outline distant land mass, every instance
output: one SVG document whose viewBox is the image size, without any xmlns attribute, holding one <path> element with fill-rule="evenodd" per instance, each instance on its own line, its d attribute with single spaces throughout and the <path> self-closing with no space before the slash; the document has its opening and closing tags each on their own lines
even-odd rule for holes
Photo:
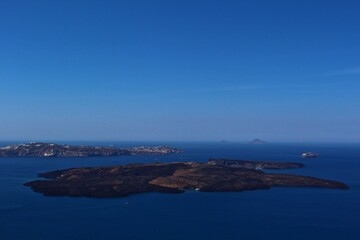
<svg viewBox="0 0 360 240">
<path fill-rule="evenodd" d="M 80 168 L 75 168 L 44 173 L 39 174 L 40 177 L 48 178 L 50 180 L 36 180 L 23 184 L 30 187 L 35 191 L 47 196 L 97 197 L 105 198 L 112 197 L 125 197 L 133 194 L 150 192 L 181 193 L 187 190 L 195 190 L 203 192 L 235 192 L 248 190 L 267 189 L 278 186 L 283 187 L 313 187 L 343 189 L 348 189 L 348 186 L 340 182 L 311 177 L 287 174 L 271 173 L 266 173 L 258 169 L 275 169 L 298 168 L 303 167 L 302 163 L 250 161 L 215 159 L 211 159 L 206 163 L 186 162 L 139 164 L 132 164 L 121 166 Z"/>
<path fill-rule="evenodd" d="M 64 145 L 49 143 L 31 142 L 27 144 L 19 144 L 6 146 L 0 148 L 0 157 L 101 157 L 120 156 L 127 155 L 148 154 L 152 154 L 163 155 L 175 153 L 181 153 L 182 151 L 178 149 L 164 146 L 150 147 L 143 146 L 139 147 L 129 148 L 121 148 L 98 146 L 78 146 Z"/>
<path fill-rule="evenodd" d="M 266 142 L 257 138 L 249 142 L 249 144 L 265 144 Z"/>
</svg>

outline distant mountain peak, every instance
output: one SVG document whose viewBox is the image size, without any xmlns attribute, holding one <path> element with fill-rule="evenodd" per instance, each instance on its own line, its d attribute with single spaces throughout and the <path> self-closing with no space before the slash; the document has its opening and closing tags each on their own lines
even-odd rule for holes
<svg viewBox="0 0 360 240">
<path fill-rule="evenodd" d="M 257 138 L 249 142 L 249 144 L 262 144 L 266 143 L 266 142 Z"/>
</svg>

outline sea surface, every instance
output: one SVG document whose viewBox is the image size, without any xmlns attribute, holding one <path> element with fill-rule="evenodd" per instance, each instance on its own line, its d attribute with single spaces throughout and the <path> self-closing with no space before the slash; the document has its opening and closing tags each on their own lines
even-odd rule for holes
<svg viewBox="0 0 360 240">
<path fill-rule="evenodd" d="M 164 156 L 132 156 L 101 158 L 0 158 L 0 240 L 53 240 L 74 239 L 78 240 L 105 239 L 136 240 L 140 239 L 153 240 L 177 240 L 192 239 L 217 240 L 221 239 L 230 240 L 240 239 L 249 240 L 290 240 L 322 240 L 360 240 L 360 144 L 266 144 L 254 145 L 235 143 L 139 143 L 103 142 L 99 143 L 74 143 L 78 144 L 111 145 L 123 147 L 145 145 L 165 145 L 182 148 L 185 152 L 181 154 Z M 207 193 L 188 191 L 182 194 L 146 193 L 123 198 L 105 199 L 61 197 L 45 197 L 22 185 L 26 182 L 37 179 L 37 173 L 75 167 L 120 165 L 130 163 L 189 161 L 206 162 L 209 157 L 217 157 L 233 159 L 290 161 L 303 162 L 306 166 L 302 169 L 281 171 L 289 173 L 306 175 L 341 181 L 349 185 L 350 190 L 342 190 L 311 188 L 275 188 L 264 190 L 230 193 Z M 312 151 L 321 154 L 321 158 L 311 159 L 303 159 L 298 156 L 305 151 Z M 3 141 L 0 145 L 8 144 Z"/>
</svg>

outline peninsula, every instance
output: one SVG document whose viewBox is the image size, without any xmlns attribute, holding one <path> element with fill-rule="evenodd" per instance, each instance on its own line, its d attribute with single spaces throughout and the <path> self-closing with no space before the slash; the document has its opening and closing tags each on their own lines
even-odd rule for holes
<svg viewBox="0 0 360 240">
<path fill-rule="evenodd" d="M 100 146 L 80 146 L 64 145 L 49 143 L 31 142 L 27 144 L 18 144 L 6 146 L 0 148 L 0 157 L 103 157 L 116 156 L 131 155 L 150 154 L 154 154 L 163 155 L 175 153 L 181 153 L 182 151 L 178 149 L 164 146 L 150 147 L 140 146 L 142 147 L 126 148 L 120 148 Z"/>
<path fill-rule="evenodd" d="M 138 193 L 153 192 L 180 193 L 186 190 L 195 190 L 203 192 L 232 192 L 261 189 L 268 189 L 279 186 L 284 187 L 313 187 L 343 189 L 348 189 L 348 186 L 340 182 L 311 177 L 287 174 L 269 173 L 259 170 L 258 166 L 262 166 L 263 169 L 274 169 L 297 168 L 302 167 L 302 164 L 294 163 L 290 163 L 234 160 L 228 161 L 222 159 L 211 159 L 206 163 L 186 162 L 139 164 L 132 164 L 121 166 L 101 167 L 79 168 L 60 170 L 39 174 L 40 177 L 48 178 L 45 180 L 37 180 L 25 183 L 25 186 L 29 186 L 35 191 L 47 196 L 99 197 L 123 197 Z"/>
</svg>

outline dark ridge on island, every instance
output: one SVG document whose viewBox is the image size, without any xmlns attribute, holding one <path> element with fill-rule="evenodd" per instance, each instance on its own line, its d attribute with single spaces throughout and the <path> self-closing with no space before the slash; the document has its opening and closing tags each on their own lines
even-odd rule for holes
<svg viewBox="0 0 360 240">
<path fill-rule="evenodd" d="M 19 144 L 6 146 L 0 148 L 0 157 L 103 157 L 118 156 L 129 155 L 152 154 L 163 155 L 175 153 L 181 153 L 182 151 L 178 149 L 164 146 L 150 147 L 140 146 L 142 147 L 126 148 L 120 148 L 100 146 L 80 146 L 64 145 L 49 143 L 31 142 L 27 144 Z"/>
<path fill-rule="evenodd" d="M 241 160 L 216 159 L 209 158 L 208 164 L 220 166 L 231 167 L 236 168 L 259 169 L 279 170 L 286 169 L 296 168 L 300 168 L 304 167 L 304 164 L 300 163 L 290 162 L 285 162 L 263 161 Z"/>
<path fill-rule="evenodd" d="M 97 197 L 101 198 L 120 197 L 128 196 L 133 194 L 150 192 L 181 193 L 187 190 L 195 190 L 203 192 L 236 192 L 249 190 L 266 189 L 273 187 L 312 187 L 342 189 L 348 189 L 348 186 L 343 183 L 335 181 L 297 175 L 272 173 L 266 173 L 255 168 L 258 164 L 271 169 L 282 169 L 296 167 L 293 163 L 285 163 L 265 162 L 257 161 L 252 164 L 247 161 L 239 161 L 235 165 L 234 160 L 227 162 L 210 159 L 208 163 L 183 162 L 167 163 L 135 164 L 131 164 L 122 166 L 102 167 L 76 168 L 49 172 L 39 174 L 40 177 L 47 178 L 49 180 L 37 180 L 23 184 L 30 187 L 35 191 L 47 196 Z M 300 163 L 297 167 L 303 166 Z"/>
</svg>

